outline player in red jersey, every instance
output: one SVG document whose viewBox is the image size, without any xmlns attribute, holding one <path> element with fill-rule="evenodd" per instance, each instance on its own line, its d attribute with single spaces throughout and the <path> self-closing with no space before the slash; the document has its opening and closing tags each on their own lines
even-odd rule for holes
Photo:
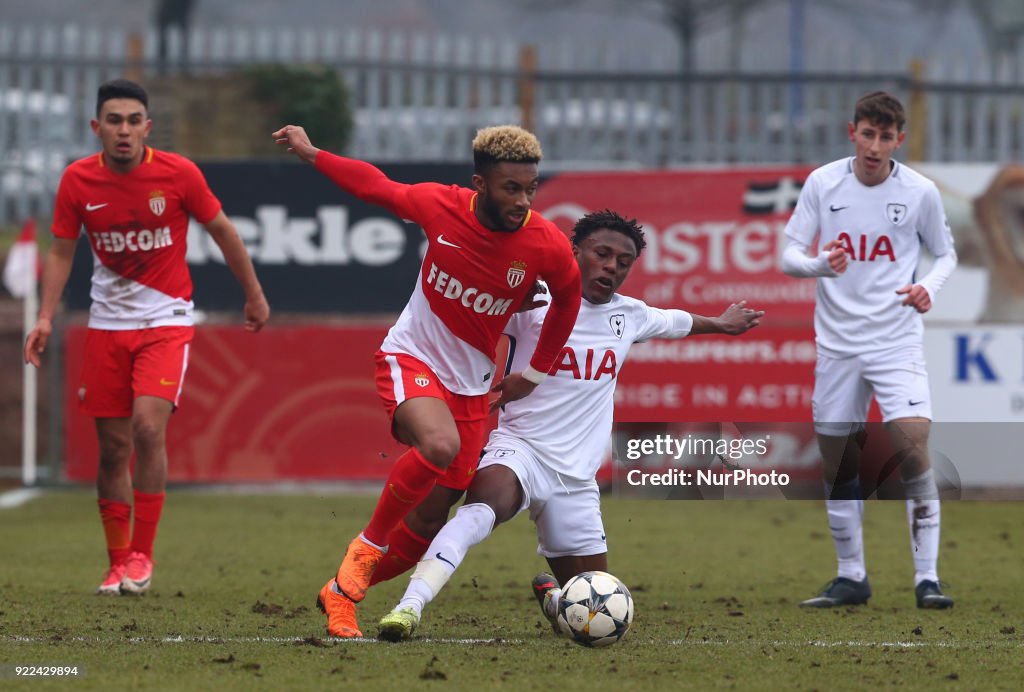
<svg viewBox="0 0 1024 692">
<path fill-rule="evenodd" d="M 412 297 L 376 355 L 378 389 L 392 422 L 393 435 L 411 448 L 395 462 L 369 524 L 350 544 L 337 574 L 320 591 L 318 604 L 328 617 L 328 633 L 342 637 L 362 636 L 356 621 L 356 603 L 362 600 L 376 569 L 403 517 L 429 495 L 435 484 L 449 490 L 453 504 L 472 479 L 484 440 L 490 390 L 500 394 L 491 409 L 529 395 L 546 374 L 572 330 L 581 301 L 579 271 L 567 238 L 557 227 L 530 210 L 539 180 L 540 145 L 533 135 L 516 126 L 504 126 L 482 129 L 473 141 L 475 190 L 431 183 L 408 185 L 393 182 L 371 164 L 330 154 L 314 147 L 302 127 L 287 125 L 273 134 L 274 139 L 352 194 L 422 226 L 429 242 Z M 546 280 L 553 301 L 528 368 L 492 386 L 496 345 L 506 323 L 531 292 L 539 276 Z"/>
<path fill-rule="evenodd" d="M 94 259 L 89 326 L 83 370 L 78 391 L 80 411 L 95 418 L 100 454 L 97 484 L 100 513 L 106 536 L 110 565 L 97 593 L 143 593 L 151 586 L 153 544 L 164 500 L 167 470 L 166 427 L 182 391 L 193 334 L 192 283 L 185 260 L 188 217 L 193 215 L 212 236 L 244 290 L 246 330 L 259 331 L 269 317 L 269 308 L 249 257 L 235 229 L 197 167 L 186 158 L 144 146 L 152 126 L 145 89 L 131 81 L 115 79 L 98 87 L 96 119 L 90 123 L 101 144 L 101 151 L 72 163 L 64 172 L 57 195 L 52 228 L 54 239 L 45 263 L 40 311 L 34 328 L 26 339 L 24 359 L 37 367 L 52 331 L 52 318 L 67 281 L 81 228 L 85 228 Z M 134 480 L 129 466 L 134 449 L 136 465 Z"/>
</svg>

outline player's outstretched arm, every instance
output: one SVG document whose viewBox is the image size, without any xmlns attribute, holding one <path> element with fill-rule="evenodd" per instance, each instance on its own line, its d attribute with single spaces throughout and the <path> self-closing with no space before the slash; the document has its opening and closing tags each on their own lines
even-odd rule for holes
<svg viewBox="0 0 1024 692">
<path fill-rule="evenodd" d="M 419 222 L 422 210 L 410 191 L 416 187 L 391 180 L 380 169 L 366 162 L 337 155 L 313 146 L 303 128 L 295 125 L 287 125 L 272 134 L 277 144 L 284 146 L 302 160 L 312 164 L 340 188 L 364 201 L 387 208 L 401 218 Z"/>
<path fill-rule="evenodd" d="M 745 299 L 731 305 L 718 317 L 708 317 L 692 313 L 693 325 L 689 334 L 712 334 L 719 333 L 733 335 L 739 335 L 759 325 L 761 317 L 766 313 L 762 310 L 755 310 L 748 308 Z"/>
<path fill-rule="evenodd" d="M 270 308 L 257 277 L 251 259 L 242 242 L 233 224 L 222 210 L 204 226 L 220 249 L 228 266 L 241 285 L 246 297 L 244 309 L 245 327 L 247 331 L 258 332 L 269 319 Z"/>
<path fill-rule="evenodd" d="M 77 239 L 54 237 L 44 263 L 40 307 L 36 324 L 26 339 L 24 354 L 25 362 L 39 367 L 41 363 L 40 358 L 45 349 L 52 330 L 52 319 L 69 276 L 71 270 Z"/>
<path fill-rule="evenodd" d="M 301 160 L 311 164 L 315 161 L 317 154 L 320 150 L 313 145 L 304 129 L 300 126 L 292 125 L 286 125 L 272 134 L 277 145 L 286 146 L 288 153 L 293 153 Z"/>
</svg>

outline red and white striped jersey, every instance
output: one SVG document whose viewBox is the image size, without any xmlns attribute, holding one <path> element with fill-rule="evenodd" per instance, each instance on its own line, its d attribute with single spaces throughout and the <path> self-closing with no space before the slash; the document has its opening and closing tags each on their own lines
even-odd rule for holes
<svg viewBox="0 0 1024 692">
<path fill-rule="evenodd" d="M 187 230 L 190 215 L 204 225 L 216 216 L 222 207 L 196 165 L 184 157 L 146 147 L 142 163 L 126 174 L 116 173 L 107 166 L 101 152 L 73 162 L 63 173 L 57 195 L 51 232 L 58 238 L 77 239 L 84 225 L 94 259 L 89 326 L 96 329 L 119 330 L 164 326 L 188 326 L 192 324 L 192 283 L 185 258 Z"/>
<path fill-rule="evenodd" d="M 581 300 L 579 272 L 568 239 L 556 226 L 532 211 L 518 230 L 503 233 L 484 227 L 475 216 L 476 193 L 466 188 L 429 183 L 410 185 L 395 183 L 372 165 L 320 151 L 316 159 L 316 167 L 349 192 L 365 200 L 385 207 L 402 218 L 420 224 L 428 238 L 428 246 L 412 297 L 382 344 L 382 351 L 408 354 L 428 364 L 449 391 L 466 395 L 485 394 L 492 384 L 496 346 L 503 329 L 539 276 L 548 283 L 553 305 L 530 364 L 539 371 L 547 372 L 572 329 Z"/>
</svg>

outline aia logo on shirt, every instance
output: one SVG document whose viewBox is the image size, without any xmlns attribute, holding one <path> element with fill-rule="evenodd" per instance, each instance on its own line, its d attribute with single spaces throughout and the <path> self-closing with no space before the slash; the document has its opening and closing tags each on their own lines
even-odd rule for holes
<svg viewBox="0 0 1024 692">
<path fill-rule="evenodd" d="M 610 349 L 605 350 L 599 361 L 594 349 L 588 348 L 583 356 L 582 369 L 580 359 L 574 349 L 570 346 L 565 346 L 548 373 L 552 375 L 557 375 L 559 371 L 570 372 L 575 380 L 590 380 L 597 381 L 604 375 L 608 375 L 614 379 L 617 374 L 617 359 L 614 351 Z"/>
<path fill-rule="evenodd" d="M 524 261 L 516 260 L 512 262 L 510 267 L 507 272 L 506 277 L 508 284 L 511 288 L 515 288 L 521 284 L 525 277 L 525 270 L 527 265 Z"/>
<path fill-rule="evenodd" d="M 156 190 L 149 193 L 149 206 L 153 214 L 160 217 L 166 209 L 166 199 L 162 190 Z"/>
<path fill-rule="evenodd" d="M 852 237 L 847 232 L 840 232 L 836 239 L 839 244 L 854 261 L 875 261 L 881 259 L 888 259 L 891 263 L 896 261 L 895 255 L 891 239 L 885 234 L 880 235 L 870 243 L 868 236 L 862 234 Z"/>
</svg>

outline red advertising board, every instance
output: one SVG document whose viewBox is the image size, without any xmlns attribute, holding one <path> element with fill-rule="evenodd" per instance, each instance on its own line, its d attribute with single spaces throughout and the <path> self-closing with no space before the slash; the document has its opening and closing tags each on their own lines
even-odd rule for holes
<svg viewBox="0 0 1024 692">
<path fill-rule="evenodd" d="M 403 448 L 392 439 L 374 386 L 372 357 L 387 330 L 384 324 L 270 327 L 255 336 L 236 326 L 198 326 L 180 408 L 172 417 L 168 433 L 169 477 L 172 482 L 227 482 L 290 479 L 317 480 L 380 481 Z M 622 422 L 747 422 L 808 421 L 813 361 L 813 341 L 809 328 L 775 329 L 766 327 L 739 338 L 697 337 L 676 341 L 655 341 L 635 346 L 618 383 L 616 419 Z M 66 475 L 70 480 L 91 481 L 97 471 L 97 449 L 92 421 L 78 413 L 76 402 L 86 328 L 73 326 L 66 334 Z"/>
<path fill-rule="evenodd" d="M 375 390 L 373 356 L 388 329 L 386 324 L 332 327 L 306 326 L 269 327 L 259 334 L 248 334 L 238 326 L 198 326 L 179 410 L 172 415 L 168 433 L 169 479 L 173 482 L 256 481 L 287 479 L 377 480 L 384 477 L 402 448 L 389 436 L 386 417 Z M 68 330 L 66 347 L 66 476 L 73 480 L 93 480 L 97 466 L 97 448 L 92 421 L 77 412 L 76 398 L 86 329 L 78 327 Z"/>
<path fill-rule="evenodd" d="M 813 331 L 810 327 L 775 328 L 762 326 L 740 337 L 696 336 L 680 340 L 657 340 L 635 345 L 631 350 L 616 390 L 616 420 L 620 422 L 726 422 L 730 421 L 763 422 L 809 420 L 815 355 Z"/>
<path fill-rule="evenodd" d="M 545 180 L 537 196 L 535 208 L 567 231 L 582 214 L 607 208 L 638 219 L 645 228 L 648 244 L 622 291 L 660 307 L 678 307 L 702 314 L 718 314 L 730 303 L 745 298 L 753 305 L 767 308 L 775 324 L 810 324 L 814 300 L 815 282 L 786 277 L 779 268 L 785 226 L 810 167 L 751 168 L 587 173 L 562 173 Z"/>
</svg>

